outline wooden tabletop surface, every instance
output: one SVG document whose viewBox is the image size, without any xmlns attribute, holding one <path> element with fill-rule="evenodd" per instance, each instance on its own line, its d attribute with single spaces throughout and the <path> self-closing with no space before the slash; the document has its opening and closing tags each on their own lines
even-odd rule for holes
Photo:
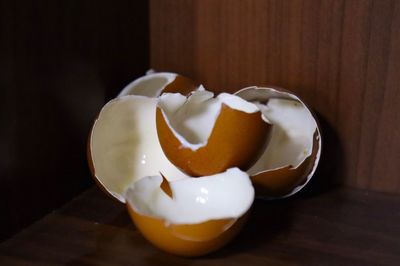
<svg viewBox="0 0 400 266">
<path fill-rule="evenodd" d="M 0 265 L 17 265 L 32 264 L 43 265 L 52 264 L 75 265 L 85 264 L 116 265 L 290 265 L 400 265 L 400 197 L 347 189 L 340 189 L 313 196 L 305 196 L 279 201 L 268 202 L 260 200 L 256 201 L 249 222 L 238 237 L 228 246 L 212 254 L 199 258 L 188 259 L 170 255 L 158 250 L 145 241 L 131 223 L 123 205 L 108 198 L 98 188 L 94 187 L 79 196 L 59 210 L 53 212 L 13 237 L 0 244 Z"/>
</svg>

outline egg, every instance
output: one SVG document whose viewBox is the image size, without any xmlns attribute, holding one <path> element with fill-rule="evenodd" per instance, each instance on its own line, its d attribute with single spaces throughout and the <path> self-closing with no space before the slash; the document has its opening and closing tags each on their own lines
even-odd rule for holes
<svg viewBox="0 0 400 266">
<path fill-rule="evenodd" d="M 291 93 L 276 88 L 248 87 L 237 92 L 236 95 L 241 97 L 246 100 L 254 103 L 259 107 L 263 115 L 272 125 L 271 139 L 263 154 L 253 166 L 247 170 L 256 188 L 258 195 L 267 198 L 272 198 L 287 197 L 296 193 L 302 189 L 309 181 L 312 177 L 316 169 L 319 162 L 321 151 L 321 137 L 317 122 L 311 111 L 308 108 L 299 98 Z"/>
<path fill-rule="evenodd" d="M 162 148 L 167 158 L 176 166 L 190 176 L 199 176 L 210 175 L 221 172 L 232 167 L 238 167 L 242 169 L 247 169 L 258 159 L 268 142 L 271 126 L 268 122 L 263 120 L 260 110 L 255 104 L 246 101 L 234 95 L 223 93 L 214 98 L 214 93 L 204 90 L 198 90 L 193 92 L 187 97 L 181 94 L 165 93 L 159 97 L 156 115 L 156 121 L 158 137 Z"/>
<path fill-rule="evenodd" d="M 216 96 L 190 79 L 175 73 L 162 72 L 148 74 L 128 84 L 115 99 L 111 100 L 101 109 L 89 135 L 87 151 L 89 165 L 96 182 L 105 192 L 126 205 L 127 210 L 138 231 L 152 244 L 164 251 L 183 256 L 200 256 L 221 248 L 236 236 L 248 218 L 255 195 L 267 199 L 273 199 L 291 196 L 301 190 L 311 179 L 317 167 L 321 153 L 321 137 L 317 122 L 313 114 L 300 98 L 291 93 L 278 88 L 252 87 L 245 88 L 233 94 L 223 93 Z"/>
<path fill-rule="evenodd" d="M 154 245 L 167 252 L 183 256 L 198 256 L 206 254 L 222 247 L 237 235 L 247 219 L 250 208 L 254 199 L 254 190 L 248 175 L 237 168 L 232 168 L 222 173 L 210 176 L 177 180 L 169 183 L 160 175 L 145 177 L 134 183 L 128 190 L 126 194 L 127 209 L 135 225 L 144 237 Z"/>
<path fill-rule="evenodd" d="M 104 106 L 95 121 L 89 136 L 87 155 L 90 168 L 96 182 L 100 187 L 118 201 L 125 202 L 124 194 L 128 186 L 136 180 L 144 176 L 158 174 L 160 170 L 167 175 L 178 179 L 187 177 L 166 158 L 157 138 L 155 115 L 158 96 L 165 90 L 184 93 L 196 88 L 195 83 L 186 78 L 174 73 L 153 73 L 137 79 L 124 88 L 119 95 Z"/>
<path fill-rule="evenodd" d="M 155 119 L 155 115 L 157 100 L 158 99 L 133 95 L 127 95 L 115 99 L 106 104 L 102 109 L 93 127 L 90 137 L 90 160 L 93 165 L 93 173 L 96 179 L 106 191 L 121 202 L 125 202 L 124 195 L 125 191 L 130 184 L 141 177 L 158 174 L 161 170 L 166 175 L 179 179 L 188 177 L 174 166 L 165 156 L 159 143 L 156 130 Z"/>
</svg>

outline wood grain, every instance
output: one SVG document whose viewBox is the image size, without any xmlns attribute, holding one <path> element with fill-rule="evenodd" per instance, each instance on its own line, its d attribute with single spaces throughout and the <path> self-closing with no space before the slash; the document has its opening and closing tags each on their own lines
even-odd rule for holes
<svg viewBox="0 0 400 266">
<path fill-rule="evenodd" d="M 399 52 L 400 2 L 393 0 L 356 0 L 352 1 L 334 0 L 290 0 L 282 1 L 274 0 L 266 1 L 250 0 L 236 1 L 222 0 L 184 1 L 150 0 L 151 66 L 157 70 L 175 71 L 192 77 L 215 92 L 226 91 L 233 92 L 242 87 L 252 85 L 277 85 L 292 90 L 313 107 L 322 122 L 324 134 L 324 161 L 317 176 L 331 182 L 369 190 L 400 193 L 400 140 L 398 136 L 400 120 L 400 102 L 399 89 L 400 79 Z"/>
<path fill-rule="evenodd" d="M 316 197 L 301 197 L 272 202 L 256 201 L 249 221 L 239 236 L 228 246 L 212 254 L 196 259 L 186 259 L 170 255 L 158 250 L 149 244 L 134 227 L 123 205 L 111 200 L 97 188 L 92 188 L 69 203 L 61 209 L 45 217 L 8 240 L 0 244 L 0 265 L 7 265 L 173 265 L 349 265 L 397 265 L 400 261 L 400 215 L 397 210 L 400 203 L 400 196 L 389 196 L 377 193 L 369 193 L 348 189 L 342 189 L 325 193 Z"/>
</svg>

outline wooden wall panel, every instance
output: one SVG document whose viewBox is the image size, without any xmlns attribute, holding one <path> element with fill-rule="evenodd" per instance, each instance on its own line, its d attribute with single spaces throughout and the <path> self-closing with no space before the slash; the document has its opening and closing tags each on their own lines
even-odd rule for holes
<svg viewBox="0 0 400 266">
<path fill-rule="evenodd" d="M 346 158 L 346 170 L 348 177 L 348 182 L 351 186 L 357 184 L 358 176 L 356 176 L 358 149 L 360 144 L 361 130 L 360 132 L 365 87 L 367 84 L 367 70 L 370 34 L 371 14 L 371 1 L 345 1 L 342 31 L 341 52 L 340 77 L 338 87 L 336 88 L 338 97 L 337 100 L 337 118 L 335 122 L 340 134 L 340 140 L 344 148 L 344 155 Z"/>
<path fill-rule="evenodd" d="M 337 0 L 306 0 L 267 1 L 249 0 L 237 1 L 221 0 L 185 1 L 151 0 L 150 5 L 151 66 L 157 70 L 175 71 L 196 79 L 215 92 L 234 91 L 247 85 L 278 85 L 292 90 L 310 104 L 318 114 L 324 131 L 324 158 L 317 179 L 334 179 L 333 182 L 364 189 L 396 193 L 400 193 L 400 139 L 399 135 L 400 113 L 400 63 L 399 0 L 355 0 L 351 1 Z"/>
<path fill-rule="evenodd" d="M 380 88 L 383 92 L 383 98 L 378 99 L 380 104 L 371 107 L 376 109 L 379 113 L 379 119 L 376 124 L 378 128 L 375 141 L 370 143 L 374 145 L 374 155 L 372 173 L 371 177 L 380 177 L 378 178 L 371 178 L 370 183 L 379 190 L 389 191 L 393 190 L 400 191 L 400 125 L 400 34 L 400 2 L 395 0 L 390 30 L 391 30 L 390 41 L 387 45 L 388 51 L 388 57 L 387 70 L 382 77 L 382 84 Z"/>
</svg>

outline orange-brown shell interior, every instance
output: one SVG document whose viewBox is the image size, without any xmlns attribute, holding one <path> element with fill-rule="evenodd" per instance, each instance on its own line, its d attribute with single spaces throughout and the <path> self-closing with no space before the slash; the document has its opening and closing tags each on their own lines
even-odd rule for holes
<svg viewBox="0 0 400 266">
<path fill-rule="evenodd" d="M 248 113 L 236 110 L 222 104 L 220 114 L 216 121 L 213 129 L 206 145 L 194 151 L 189 148 L 183 147 L 181 143 L 175 136 L 165 119 L 160 108 L 157 108 L 156 116 L 157 130 L 160 143 L 167 158 L 175 165 L 187 174 L 191 176 L 204 176 L 211 175 L 222 172 L 231 167 L 238 167 L 244 170 L 248 169 L 259 157 L 263 151 L 267 142 L 271 128 L 271 125 L 263 121 L 260 112 Z"/>
<path fill-rule="evenodd" d="M 294 188 L 305 183 L 309 174 L 312 170 L 316 161 L 317 156 L 319 148 L 319 135 L 317 130 L 314 134 L 313 146 L 311 155 L 304 160 L 296 169 L 289 165 L 285 167 L 274 170 L 265 171 L 251 176 L 251 179 L 255 187 L 257 194 L 265 196 L 273 197 L 277 197 L 284 196 L 291 192 Z"/>
</svg>

